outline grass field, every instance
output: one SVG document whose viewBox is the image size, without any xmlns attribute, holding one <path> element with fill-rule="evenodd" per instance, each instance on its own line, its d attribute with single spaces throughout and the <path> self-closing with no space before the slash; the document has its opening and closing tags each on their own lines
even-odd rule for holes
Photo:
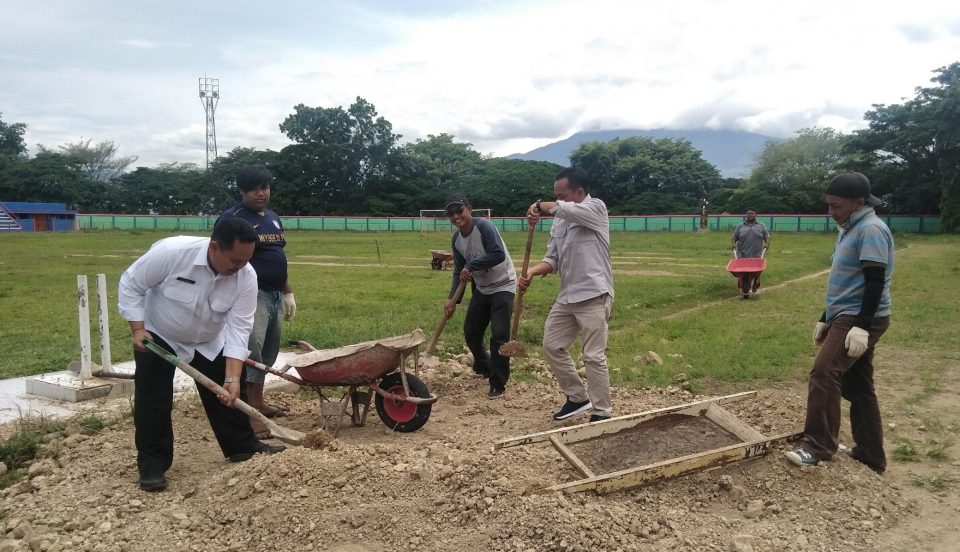
<svg viewBox="0 0 960 552">
<path fill-rule="evenodd" d="M 826 275 L 805 278 L 828 268 L 834 236 L 826 234 L 774 234 L 763 279 L 763 294 L 746 302 L 736 299 L 735 281 L 724 269 L 729 256 L 727 233 L 614 233 L 612 239 L 616 294 L 608 356 L 614 383 L 635 385 L 666 384 L 681 371 L 702 389 L 739 381 L 805 379 L 813 352 L 810 331 L 822 309 Z M 449 288 L 451 272 L 429 270 L 429 249 L 449 249 L 448 234 L 386 233 L 288 232 L 290 271 L 299 309 L 294 322 L 284 324 L 284 338 L 303 338 L 324 349 L 411 331 L 418 326 L 430 334 L 441 317 L 440 305 Z M 128 328 L 116 310 L 117 282 L 122 271 L 155 241 L 168 235 L 144 231 L 104 231 L 61 234 L 21 233 L 0 235 L 0 378 L 60 370 L 79 356 L 76 274 L 88 274 L 93 288 L 95 273 L 106 273 L 111 307 L 111 344 L 114 362 L 132 359 Z M 897 235 L 898 254 L 894 284 L 894 319 L 884 343 L 956 352 L 960 319 L 954 296 L 960 285 L 960 237 Z M 536 281 L 526 297 L 519 338 L 537 352 L 544 319 L 557 293 L 557 277 Z M 462 308 L 449 322 L 443 338 L 449 351 L 462 348 Z M 525 234 L 507 232 L 504 237 L 518 268 L 522 260 Z M 663 366 L 648 366 L 633 359 L 649 350 L 657 351 L 664 360 Z M 532 263 L 544 253 L 547 234 L 536 235 Z M 524 378 L 522 361 L 515 364 L 517 378 Z"/>
</svg>

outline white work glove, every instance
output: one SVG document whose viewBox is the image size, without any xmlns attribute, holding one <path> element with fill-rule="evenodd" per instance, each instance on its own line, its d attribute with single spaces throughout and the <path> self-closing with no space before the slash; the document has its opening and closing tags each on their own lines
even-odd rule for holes
<svg viewBox="0 0 960 552">
<path fill-rule="evenodd" d="M 863 355 L 868 346 L 869 333 L 861 327 L 852 327 L 848 332 L 845 339 L 845 346 L 849 357 L 859 357 Z"/>
<path fill-rule="evenodd" d="M 294 318 L 296 311 L 296 304 L 293 292 L 283 293 L 284 320 L 288 321 Z"/>
<path fill-rule="evenodd" d="M 818 347 L 822 344 L 826 337 L 827 332 L 830 324 L 818 321 L 815 326 L 813 334 L 813 340 L 814 344 Z"/>
</svg>

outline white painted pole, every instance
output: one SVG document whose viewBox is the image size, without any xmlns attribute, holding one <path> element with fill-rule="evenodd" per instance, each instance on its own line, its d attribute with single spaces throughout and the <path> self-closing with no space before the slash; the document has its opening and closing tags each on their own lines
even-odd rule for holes
<svg viewBox="0 0 960 552">
<path fill-rule="evenodd" d="M 103 370 L 109 371 L 112 369 L 109 332 L 108 311 L 108 299 L 105 274 L 97 274 L 97 281 L 98 303 L 98 314 L 100 342 L 100 363 Z"/>
<path fill-rule="evenodd" d="M 79 376 L 82 381 L 92 377 L 90 332 L 87 275 L 77 275 L 77 290 L 79 323 L 81 354 L 81 368 Z"/>
</svg>

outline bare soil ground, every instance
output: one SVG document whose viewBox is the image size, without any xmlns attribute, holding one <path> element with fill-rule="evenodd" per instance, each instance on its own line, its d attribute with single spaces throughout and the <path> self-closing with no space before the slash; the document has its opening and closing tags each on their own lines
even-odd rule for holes
<svg viewBox="0 0 960 552">
<path fill-rule="evenodd" d="M 911 485 L 919 477 L 958 472 L 956 461 L 897 463 L 882 477 L 842 455 L 815 468 L 797 469 L 778 454 L 612 495 L 535 493 L 547 485 L 578 479 L 578 473 L 547 444 L 491 451 L 496 440 L 558 427 L 549 417 L 563 398 L 541 366 L 533 383 L 511 384 L 503 400 L 486 400 L 486 381 L 471 377 L 467 367 L 454 361 L 423 374 L 432 391 L 441 396 L 428 423 L 416 433 L 396 433 L 385 427 L 371 410 L 366 427 L 345 426 L 323 450 L 295 447 L 275 456 L 260 456 L 236 465 L 222 459 L 200 406 L 193 399 L 180 402 L 175 410 L 176 457 L 166 492 L 150 494 L 138 490 L 132 424 L 129 419 L 98 434 L 85 435 L 74 430 L 45 446 L 45 457 L 32 463 L 29 478 L 1 493 L 0 551 L 136 551 L 333 550 L 344 552 L 403 550 L 474 551 L 701 550 L 957 550 L 960 500 L 954 487 L 939 490 Z M 906 368 L 916 362 L 946 362 L 909 351 L 879 351 L 881 404 L 893 434 L 888 449 L 900 438 L 919 438 L 933 431 L 932 417 L 946 424 L 960 420 L 960 406 L 954 393 L 933 394 L 926 403 L 905 407 L 904 398 L 922 392 L 922 384 Z M 758 400 L 729 404 L 726 408 L 766 435 L 800 429 L 806 400 L 804 387 L 792 385 L 762 390 Z M 624 455 L 682 453 L 713 430 L 691 425 L 680 439 L 650 439 L 578 452 L 598 465 L 622 463 Z M 695 400 L 686 390 L 672 389 L 613 390 L 617 414 L 645 411 Z M 296 394 L 273 392 L 270 398 L 291 408 L 290 416 L 276 421 L 306 432 L 319 422 L 319 405 Z M 945 389 L 955 389 L 960 368 L 950 362 Z"/>
</svg>

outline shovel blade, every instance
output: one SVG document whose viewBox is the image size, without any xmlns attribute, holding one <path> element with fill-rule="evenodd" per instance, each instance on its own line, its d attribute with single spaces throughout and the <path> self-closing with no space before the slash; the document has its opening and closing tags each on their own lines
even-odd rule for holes
<svg viewBox="0 0 960 552">
<path fill-rule="evenodd" d="M 295 445 L 302 445 L 305 437 L 304 433 L 288 428 L 280 426 L 271 421 L 267 424 L 265 424 L 269 430 L 272 437 L 276 438 L 288 444 Z"/>
<path fill-rule="evenodd" d="M 501 346 L 498 352 L 503 356 L 516 358 L 517 357 L 527 357 L 527 352 L 524 345 L 518 341 L 509 341 Z"/>
</svg>

